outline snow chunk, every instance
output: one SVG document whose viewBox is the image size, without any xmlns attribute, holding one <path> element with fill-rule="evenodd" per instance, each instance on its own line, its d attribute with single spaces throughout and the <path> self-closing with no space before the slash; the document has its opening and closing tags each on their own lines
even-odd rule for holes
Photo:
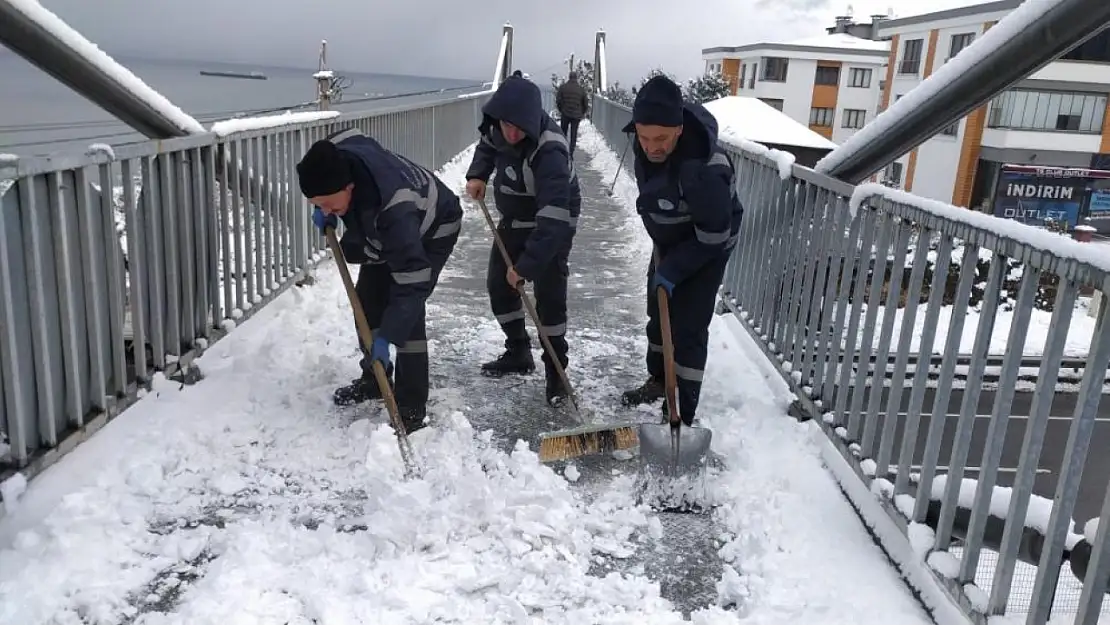
<svg viewBox="0 0 1110 625">
<path fill-rule="evenodd" d="M 95 155 L 101 153 L 111 160 L 115 160 L 116 156 L 114 150 L 111 145 L 104 143 L 93 143 L 88 146 L 85 153 L 88 155 Z"/>
<path fill-rule="evenodd" d="M 942 576 L 949 579 L 953 579 L 958 575 L 960 566 L 960 561 L 952 554 L 946 551 L 934 551 L 928 555 L 927 562 L 932 569 Z"/>
<path fill-rule="evenodd" d="M 312 78 L 319 79 L 330 79 L 334 77 L 334 72 L 331 70 L 322 70 L 314 73 Z"/>
<path fill-rule="evenodd" d="M 210 130 L 221 137 L 240 132 L 267 129 L 287 125 L 330 119 L 341 115 L 340 111 L 314 111 L 296 112 L 286 111 L 285 113 L 273 115 L 229 119 L 213 123 Z"/>
<path fill-rule="evenodd" d="M 1030 246 L 1047 251 L 1059 257 L 1069 258 L 1092 265 L 1104 271 L 1110 272 L 1110 257 L 1105 252 L 1105 248 L 1076 241 L 1070 238 L 1033 226 L 921 197 L 876 183 L 864 183 L 856 187 L 849 202 L 849 209 L 853 218 L 862 203 L 870 197 L 879 196 L 926 211 L 944 219 L 963 223 Z"/>
<path fill-rule="evenodd" d="M 20 158 L 18 154 L 4 153 L 0 153 L 0 165 L 6 165 L 13 166 L 17 164 Z"/>
<path fill-rule="evenodd" d="M 568 481 L 573 482 L 577 482 L 581 475 L 575 464 L 571 463 L 572 464 L 568 464 L 564 470 L 564 475 Z"/>
<path fill-rule="evenodd" d="M 989 606 L 989 596 L 979 587 L 972 583 L 968 583 L 963 586 L 964 593 L 974 609 L 980 612 L 986 612 Z"/>
<path fill-rule="evenodd" d="M 1083 529 L 1083 535 L 1087 542 L 1094 546 L 1099 525 L 1099 517 L 1095 517 L 1087 521 Z"/>
<path fill-rule="evenodd" d="M 17 473 L 0 483 L 0 497 L 3 501 L 5 511 L 9 513 L 13 512 L 16 508 L 20 498 L 26 490 L 28 483 L 25 476 L 21 473 Z"/>
<path fill-rule="evenodd" d="M 718 121 L 720 137 L 726 141 L 748 140 L 765 144 L 769 143 L 783 145 L 831 150 L 837 148 L 836 144 L 775 108 L 756 98 L 744 96 L 729 96 L 708 102 L 703 105 Z"/>
<path fill-rule="evenodd" d="M 98 68 L 118 84 L 162 115 L 186 134 L 200 134 L 205 132 L 202 125 L 144 82 L 129 70 L 120 64 L 67 24 L 55 14 L 44 7 L 36 0 L 12 0 L 8 4 L 55 37 L 62 41 L 73 51 Z"/>
<path fill-rule="evenodd" d="M 948 87 L 951 83 L 1019 33 L 1030 27 L 1033 23 L 1058 4 L 1060 0 L 1030 0 L 1022 3 L 953 58 L 901 98 L 894 102 L 883 112 L 853 135 L 838 148 L 817 162 L 815 170 L 826 173 L 843 162 L 846 157 L 890 131 L 906 115 L 934 97 Z"/>
</svg>

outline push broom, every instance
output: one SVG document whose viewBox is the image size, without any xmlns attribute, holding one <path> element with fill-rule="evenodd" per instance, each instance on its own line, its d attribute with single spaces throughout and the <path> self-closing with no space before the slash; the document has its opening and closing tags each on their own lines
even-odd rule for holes
<svg viewBox="0 0 1110 625">
<path fill-rule="evenodd" d="M 636 447 L 639 443 L 635 426 L 628 424 L 605 425 L 599 424 L 542 434 L 540 438 L 539 457 L 541 462 L 565 460 L 589 454 L 608 452 Z M 540 338 L 541 343 L 567 392 L 569 401 L 580 421 L 586 421 L 579 406 L 577 396 L 562 365 L 541 323 L 535 306 L 521 282 L 515 286 Z M 507 267 L 513 267 L 512 260 L 498 232 L 492 217 L 483 199 L 479 198 L 478 203 L 494 238 L 495 243 Z"/>
</svg>

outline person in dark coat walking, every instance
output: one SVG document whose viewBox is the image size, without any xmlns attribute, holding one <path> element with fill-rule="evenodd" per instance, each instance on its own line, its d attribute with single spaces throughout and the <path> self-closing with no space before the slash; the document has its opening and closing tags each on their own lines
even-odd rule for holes
<svg viewBox="0 0 1110 625">
<path fill-rule="evenodd" d="M 491 307 L 506 336 L 506 351 L 496 360 L 481 365 L 484 375 L 528 374 L 535 369 L 530 340 L 526 330 L 526 314 L 516 288 L 522 280 L 533 281 L 539 320 L 564 368 L 568 365 L 566 333 L 567 309 L 568 262 L 581 205 L 580 189 L 563 134 L 543 108 L 540 91 L 533 82 L 520 78 L 508 78 L 485 104 L 479 130 L 481 137 L 466 175 L 468 196 L 477 199 L 485 196 L 487 182 L 496 171 L 494 196 L 501 219 L 496 228 L 514 264 L 508 268 L 495 244 L 490 249 L 487 284 Z M 545 351 L 546 397 L 551 404 L 558 404 L 568 395 Z"/>
<path fill-rule="evenodd" d="M 570 72 L 567 79 L 558 89 L 556 95 L 556 107 L 560 116 L 560 127 L 564 135 L 568 138 L 569 152 L 572 158 L 575 150 L 578 128 L 581 120 L 586 116 L 589 109 L 589 95 L 583 86 L 579 83 L 575 72 Z"/>
<path fill-rule="evenodd" d="M 462 210 L 460 200 L 434 173 L 381 146 L 378 142 L 355 129 L 345 129 L 313 144 L 296 167 L 301 191 L 315 207 L 312 220 L 322 232 L 342 219 L 345 230 L 340 242 L 347 262 L 361 264 L 355 288 L 373 334 L 372 346 L 362 345 L 361 377 L 335 391 L 334 400 L 337 405 L 349 405 L 382 397 L 372 370 L 373 361 L 380 361 L 392 378 L 394 369 L 390 359 L 390 345 L 396 346 L 395 395 L 404 427 L 410 432 L 424 427 L 429 389 L 429 361 L 425 320 L 425 304 L 454 248 L 461 229 Z"/>
<path fill-rule="evenodd" d="M 718 127 L 715 118 L 700 104 L 684 103 L 679 86 L 665 76 L 656 76 L 643 85 L 634 101 L 632 120 L 622 131 L 635 132 L 634 165 L 638 188 L 637 209 L 661 259 L 659 265 L 648 264 L 647 382 L 638 388 L 624 392 L 621 400 L 627 406 L 652 403 L 664 397 L 664 370 L 657 290 L 661 285 L 668 295 L 675 356 L 679 411 L 684 422 L 689 426 L 695 417 L 707 355 L 709 326 L 730 253 L 736 242 L 744 210 L 732 184 L 734 170 L 731 161 L 718 143 Z"/>
</svg>

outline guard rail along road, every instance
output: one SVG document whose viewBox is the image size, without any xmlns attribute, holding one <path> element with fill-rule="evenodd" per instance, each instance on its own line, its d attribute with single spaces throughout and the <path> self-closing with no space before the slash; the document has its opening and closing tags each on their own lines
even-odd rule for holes
<svg viewBox="0 0 1110 625">
<path fill-rule="evenodd" d="M 747 142 L 737 145 L 724 142 L 736 169 L 735 186 L 746 211 L 721 294 L 722 305 L 736 316 L 795 390 L 797 416 L 819 430 L 827 464 L 878 540 L 941 623 L 967 618 L 986 623 L 986 615 L 1008 614 L 1028 623 L 1045 623 L 1050 616 L 1085 624 L 1097 622 L 1110 569 L 1108 523 L 1107 471 L 1098 448 L 1087 462 L 1110 353 L 1110 333 L 1104 307 L 1082 332 L 1080 294 L 1107 290 L 1110 262 L 1088 246 L 1059 235 L 871 184 L 851 185 L 794 164 L 790 155 Z M 630 109 L 594 94 L 593 122 L 618 154 L 631 139 L 620 130 L 630 119 Z M 1086 361 L 1080 384 L 1069 393 L 1057 390 L 1056 381 L 1065 351 Z M 1024 354 L 1039 354 L 1041 364 L 1032 384 L 1022 382 Z M 1072 519 L 1077 508 L 1092 509 L 1094 520 L 1077 529 Z M 992 381 L 985 382 L 990 356 L 1001 357 Z M 933 367 L 912 369 L 940 354 Z M 957 367 L 964 367 L 964 383 L 956 385 Z"/>
<path fill-rule="evenodd" d="M 184 381 L 194 372 L 189 363 L 213 342 L 293 284 L 302 281 L 324 255 L 325 243 L 311 223 L 311 212 L 296 183 L 295 163 L 311 143 L 340 128 L 357 127 L 390 148 L 426 167 L 437 169 L 476 140 L 480 109 L 489 92 L 370 112 L 336 114 L 328 119 L 219 134 L 213 132 L 115 147 L 93 147 L 88 154 L 65 154 L 0 161 L 0 460 L 31 476 L 89 436 L 140 396 L 155 372 Z"/>
</svg>

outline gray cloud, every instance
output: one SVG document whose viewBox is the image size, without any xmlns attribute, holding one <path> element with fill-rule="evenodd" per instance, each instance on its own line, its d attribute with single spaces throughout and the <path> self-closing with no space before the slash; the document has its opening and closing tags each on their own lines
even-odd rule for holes
<svg viewBox="0 0 1110 625">
<path fill-rule="evenodd" d="M 514 65 L 538 78 L 547 76 L 571 53 L 592 58 L 594 33 L 599 27 L 607 30 L 610 79 L 633 83 L 649 69 L 658 65 L 684 79 L 702 71 L 700 51 L 704 47 L 790 39 L 820 34 L 836 12 L 825 0 L 722 0 L 559 0 L 555 2 L 528 2 L 520 0 L 410 0 L 371 2 L 358 0 L 42 0 L 45 5 L 108 52 L 273 65 L 315 66 L 320 39 L 328 39 L 331 65 L 344 70 L 485 79 L 491 78 L 502 24 L 507 20 L 515 26 Z M 931 10 L 933 4 L 966 4 L 958 0 L 917 0 L 914 12 Z M 865 16 L 870 12 L 857 2 L 856 15 Z"/>
</svg>

